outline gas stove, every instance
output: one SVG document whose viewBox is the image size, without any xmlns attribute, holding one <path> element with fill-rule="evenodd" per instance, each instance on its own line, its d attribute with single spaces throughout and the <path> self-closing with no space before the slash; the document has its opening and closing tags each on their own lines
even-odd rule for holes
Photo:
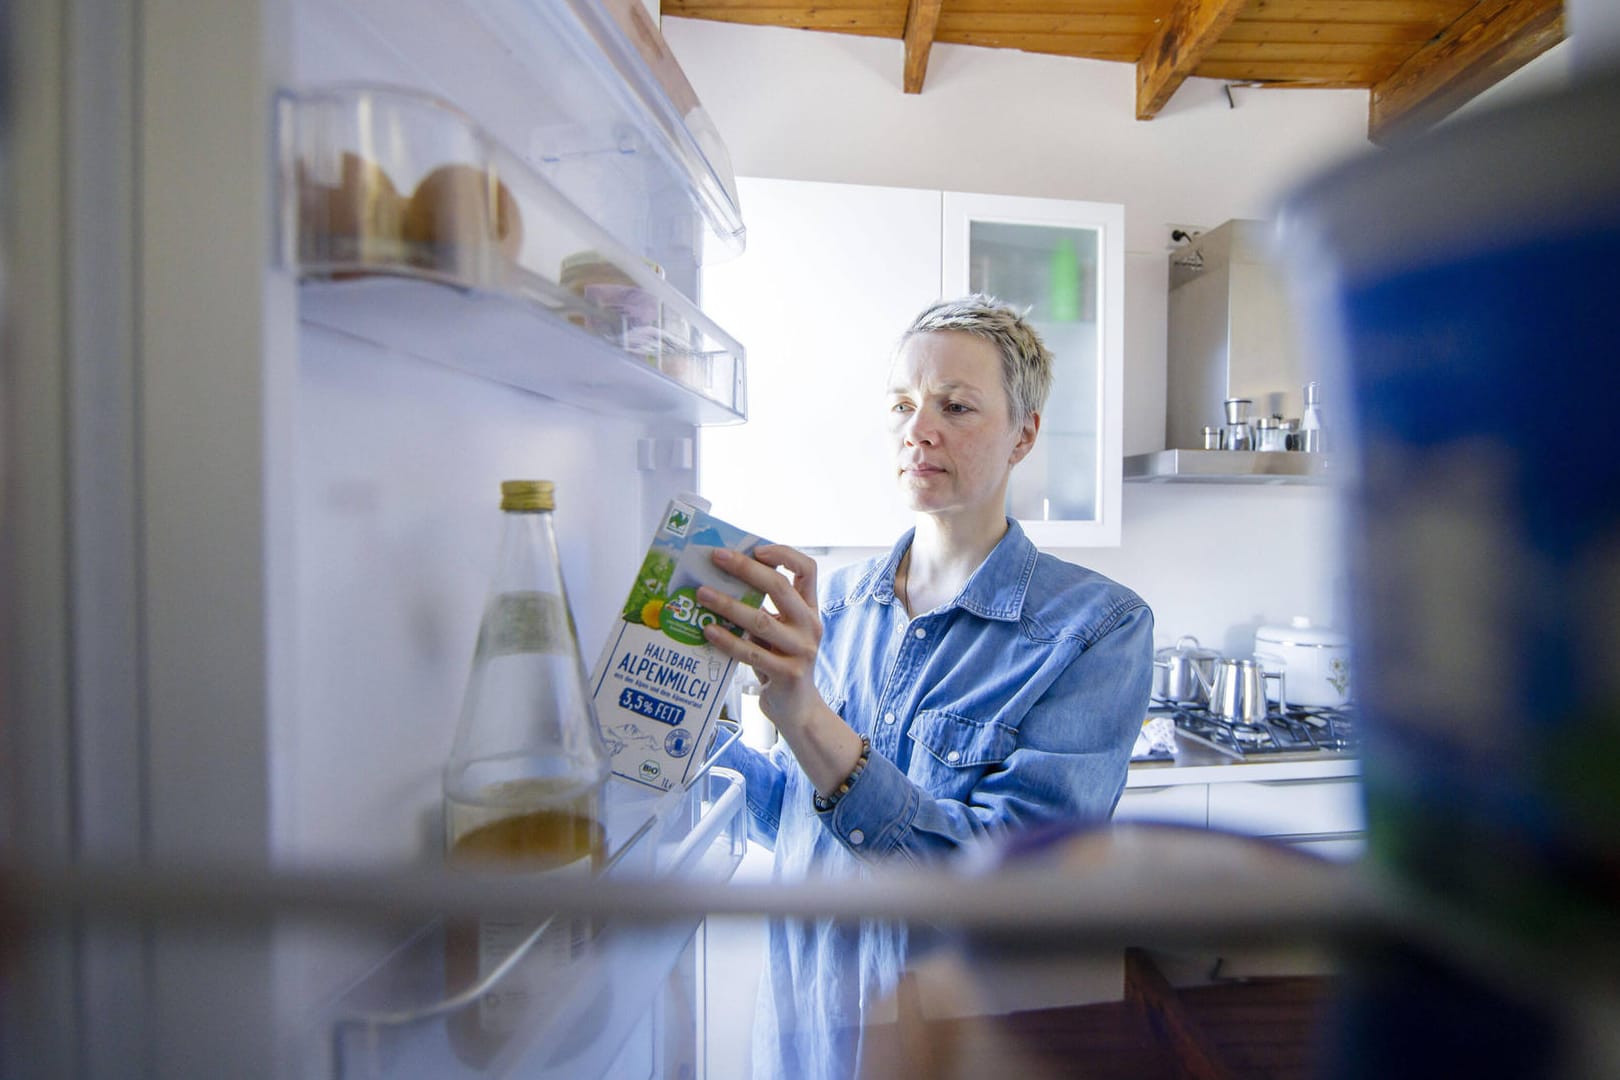
<svg viewBox="0 0 1620 1080">
<path fill-rule="evenodd" d="M 1155 702 L 1149 714 L 1169 716 L 1174 720 L 1177 739 L 1201 744 L 1228 756 L 1240 759 L 1282 754 L 1355 754 L 1360 746 L 1359 727 L 1353 710 L 1309 707 L 1291 707 L 1282 711 L 1273 705 L 1266 718 L 1250 723 L 1242 723 L 1215 716 L 1204 706 Z"/>
</svg>

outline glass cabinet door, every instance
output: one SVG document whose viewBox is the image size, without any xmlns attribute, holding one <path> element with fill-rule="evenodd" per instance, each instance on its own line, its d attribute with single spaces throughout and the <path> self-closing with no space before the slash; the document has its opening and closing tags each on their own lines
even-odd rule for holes
<svg viewBox="0 0 1620 1080">
<path fill-rule="evenodd" d="M 956 193 L 944 194 L 943 291 L 946 296 L 985 292 L 1028 312 L 1029 317 L 1055 358 L 1055 378 L 1033 452 L 1014 469 L 1008 493 L 1008 510 L 1040 546 L 1117 546 L 1120 535 L 1123 279 L 1123 207 L 1113 204 Z"/>
</svg>

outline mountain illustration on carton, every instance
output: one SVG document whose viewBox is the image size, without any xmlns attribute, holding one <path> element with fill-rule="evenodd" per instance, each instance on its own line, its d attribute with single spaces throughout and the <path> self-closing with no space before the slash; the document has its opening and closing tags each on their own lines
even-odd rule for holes
<svg viewBox="0 0 1620 1080">
<path fill-rule="evenodd" d="M 687 544 L 712 547 L 724 547 L 729 546 L 728 538 L 723 535 L 720 530 L 711 525 L 687 538 Z"/>
</svg>

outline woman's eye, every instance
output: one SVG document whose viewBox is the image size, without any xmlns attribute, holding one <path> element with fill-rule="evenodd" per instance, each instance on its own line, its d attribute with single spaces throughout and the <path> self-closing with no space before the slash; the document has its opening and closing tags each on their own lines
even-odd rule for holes
<svg viewBox="0 0 1620 1080">
<path fill-rule="evenodd" d="M 903 412 L 909 410 L 909 404 L 905 402 L 896 402 L 891 405 L 891 412 Z"/>
<path fill-rule="evenodd" d="M 957 413 L 966 413 L 970 411 L 970 407 L 961 403 L 952 402 L 948 404 L 946 408 L 948 412 Z"/>
</svg>

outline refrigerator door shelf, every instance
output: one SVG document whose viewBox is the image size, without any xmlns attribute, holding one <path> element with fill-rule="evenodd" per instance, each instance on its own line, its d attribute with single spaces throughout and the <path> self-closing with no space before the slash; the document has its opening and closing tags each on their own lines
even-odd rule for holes
<svg viewBox="0 0 1620 1080">
<path fill-rule="evenodd" d="M 683 283 L 696 279 L 694 261 L 741 252 L 745 236 L 728 154 L 651 19 L 636 17 L 629 0 L 449 0 L 296 0 L 296 84 L 308 87 L 352 77 L 436 89 L 523 157 L 632 250 L 670 265 L 671 278 Z"/>
<path fill-rule="evenodd" d="M 716 351 L 661 359 L 658 367 L 568 322 L 545 307 L 520 297 L 397 277 L 377 276 L 360 280 L 306 281 L 300 291 L 300 318 L 304 324 L 336 331 L 395 351 L 529 391 L 593 412 L 673 420 L 694 424 L 731 424 L 745 419 L 745 378 L 740 352 Z"/>
<path fill-rule="evenodd" d="M 452 107 L 425 94 L 372 86 L 348 86 L 279 97 L 281 260 L 307 282 L 301 312 L 307 320 L 593 409 L 714 423 L 741 419 L 744 409 L 743 349 L 663 276 L 660 267 L 631 253 L 550 184 Z"/>
<path fill-rule="evenodd" d="M 448 932 L 442 920 L 423 929 L 334 1004 L 330 1027 L 336 1076 L 449 1076 L 474 1074 L 585 1077 L 607 1076 L 630 1036 L 656 1002 L 701 923 L 694 919 L 652 925 L 611 923 L 598 930 L 587 955 L 547 984 L 547 999 L 533 1024 L 522 1025 L 482 1062 L 470 1063 L 455 1055 L 452 1027 L 477 1018 L 481 1000 L 507 980 L 525 978 L 525 964 L 543 964 L 545 926 L 523 945 L 523 954 L 478 985 L 450 986 L 445 971 Z M 685 789 L 663 794 L 633 790 L 631 785 L 610 782 L 607 826 L 614 852 L 606 873 L 650 880 L 728 881 L 741 861 L 747 837 L 747 808 L 741 775 L 714 767 Z"/>
</svg>

